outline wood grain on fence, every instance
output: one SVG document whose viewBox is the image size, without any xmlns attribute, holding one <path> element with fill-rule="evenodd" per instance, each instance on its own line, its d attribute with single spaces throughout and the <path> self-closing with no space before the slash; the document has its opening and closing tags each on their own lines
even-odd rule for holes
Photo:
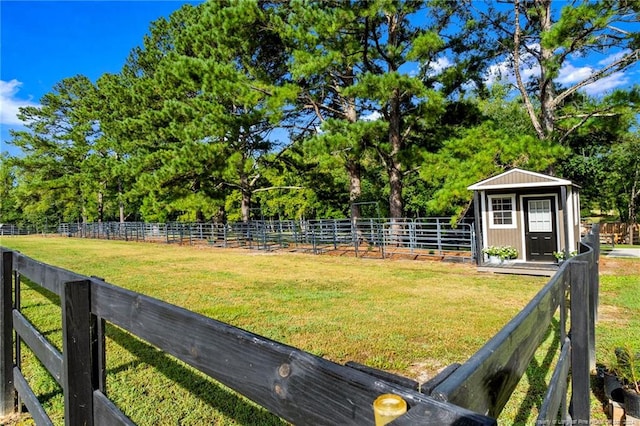
<svg viewBox="0 0 640 426">
<path fill-rule="evenodd" d="M 432 396 L 443 401 L 448 401 L 471 410 L 494 417 L 499 415 L 526 369 L 537 349 L 540 345 L 563 296 L 565 275 L 559 272 L 549 282 L 527 305 L 519 314 L 515 317 L 497 334 L 432 392 Z"/>
</svg>

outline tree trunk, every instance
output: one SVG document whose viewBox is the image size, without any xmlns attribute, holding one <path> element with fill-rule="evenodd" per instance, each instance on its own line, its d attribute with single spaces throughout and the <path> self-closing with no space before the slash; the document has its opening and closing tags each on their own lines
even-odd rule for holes
<svg viewBox="0 0 640 426">
<path fill-rule="evenodd" d="M 549 65 L 554 55 L 553 50 L 542 45 L 540 47 L 541 62 L 540 79 L 539 83 L 540 87 L 541 118 L 545 139 L 550 138 L 554 131 L 555 116 L 556 106 L 554 102 L 555 98 L 554 84 L 551 76 L 548 72 Z M 540 19 L 541 33 L 549 31 L 552 25 L 551 16 L 551 0 L 538 0 L 537 4 L 540 15 Z"/>
<path fill-rule="evenodd" d="M 352 159 L 346 161 L 346 167 L 348 174 L 350 184 L 349 197 L 351 208 L 351 219 L 354 221 L 361 218 L 361 211 L 360 206 L 356 204 L 359 200 L 361 196 L 361 167 L 358 161 Z"/>
<path fill-rule="evenodd" d="M 351 217 L 353 222 L 361 218 L 361 211 L 360 206 L 355 204 L 360 200 L 361 194 L 361 172 L 362 168 L 358 157 L 352 154 L 347 154 L 345 163 L 346 169 L 349 179 L 349 199 L 351 207 Z M 357 122 L 357 111 L 354 97 L 343 98 L 343 105 L 345 116 L 348 122 L 353 124 Z M 345 78 L 347 85 L 353 84 L 353 69 L 349 68 L 345 74 L 350 78 Z M 362 141 L 357 142 L 362 144 Z"/>
<path fill-rule="evenodd" d="M 118 197 L 119 215 L 119 219 L 120 223 L 124 223 L 125 219 L 123 197 L 124 199 L 123 191 L 123 187 L 122 180 L 119 176 L 118 179 Z M 118 154 L 116 154 L 116 161 L 117 161 L 121 160 Z"/>
<path fill-rule="evenodd" d="M 80 212 L 82 223 L 87 225 L 88 221 L 88 216 L 86 203 L 81 191 L 79 191 L 77 196 L 81 197 L 81 209 L 80 207 L 81 214 Z"/>
<path fill-rule="evenodd" d="M 402 181 L 403 177 L 402 170 L 402 164 L 399 157 L 403 147 L 401 107 L 402 94 L 400 88 L 395 87 L 392 91 L 389 102 L 389 106 L 388 119 L 389 123 L 388 138 L 391 150 L 386 164 L 390 187 L 389 204 L 390 217 L 393 219 L 399 219 L 404 217 L 404 210 L 402 194 Z M 387 15 L 388 27 L 388 46 L 395 48 L 399 47 L 399 31 L 401 27 L 403 16 L 396 14 Z M 389 73 L 394 73 L 398 71 L 398 66 L 392 57 L 386 58 Z M 397 225 L 393 225 L 392 228 L 397 229 Z"/>
<path fill-rule="evenodd" d="M 202 223 L 205 221 L 204 214 L 201 208 L 197 207 L 196 210 L 195 215 L 195 219 L 197 223 Z M 199 179 L 196 179 L 193 184 L 193 191 L 196 195 L 200 192 L 201 188 L 201 183 Z"/>
<path fill-rule="evenodd" d="M 103 222 L 104 210 L 103 195 L 102 191 L 99 191 L 97 197 L 97 201 L 98 219 L 98 223 L 102 223 Z"/>
<path fill-rule="evenodd" d="M 553 85 L 552 77 L 547 74 L 547 68 L 554 52 L 540 45 L 540 57 L 537 58 L 541 69 L 540 79 L 538 83 L 539 88 L 540 112 L 541 116 L 539 120 L 537 108 L 531 100 L 527 87 L 527 81 L 523 80 L 520 72 L 523 29 L 520 23 L 520 15 L 528 6 L 519 0 L 514 0 L 513 64 L 517 87 L 522 97 L 524 105 L 537 135 L 542 140 L 548 139 L 553 132 L 555 116 L 555 109 Z M 542 32 L 551 28 L 551 0 L 535 0 L 538 16 L 538 21 Z"/>
<path fill-rule="evenodd" d="M 249 186 L 248 177 L 243 171 L 240 175 L 240 183 L 242 196 L 241 203 L 241 214 L 243 222 L 249 222 L 250 218 L 251 190 Z"/>
<path fill-rule="evenodd" d="M 400 166 L 399 162 L 394 161 L 393 166 L 389 172 L 390 193 L 389 198 L 390 217 L 394 219 L 399 219 L 404 217 L 402 193 L 402 174 L 399 168 Z"/>
<path fill-rule="evenodd" d="M 391 152 L 387 164 L 387 170 L 390 188 L 389 204 L 390 218 L 397 219 L 404 217 L 403 201 L 402 196 L 402 165 L 399 157 L 402 147 L 401 122 L 400 111 L 400 96 L 399 89 L 394 89 L 390 104 L 389 125 L 389 142 L 391 146 Z"/>
</svg>

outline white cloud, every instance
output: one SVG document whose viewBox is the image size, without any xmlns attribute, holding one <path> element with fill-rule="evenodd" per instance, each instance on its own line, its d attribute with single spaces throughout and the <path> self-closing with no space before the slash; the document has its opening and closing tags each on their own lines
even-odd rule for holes
<svg viewBox="0 0 640 426">
<path fill-rule="evenodd" d="M 623 72 L 617 72 L 600 79 L 580 89 L 590 96 L 597 96 L 613 89 L 627 85 L 630 81 L 628 75 Z M 575 67 L 570 64 L 565 64 L 561 69 L 558 77 L 554 80 L 563 85 L 568 86 L 576 84 L 587 79 L 598 70 L 589 66 L 579 67 Z M 612 55 L 605 60 L 599 62 L 599 64 L 611 63 L 621 56 L 619 55 Z"/>
<path fill-rule="evenodd" d="M 490 66 L 485 77 L 485 83 L 490 85 L 498 81 L 509 80 L 509 78 L 512 74 L 511 69 L 508 62 L 504 61 Z"/>
<path fill-rule="evenodd" d="M 490 85 L 498 81 L 509 82 L 515 85 L 516 79 L 513 71 L 512 64 L 507 61 L 504 61 L 497 64 L 490 66 L 485 77 L 485 83 Z M 521 77 L 524 82 L 527 82 L 531 77 L 539 75 L 540 71 L 540 67 L 537 65 L 531 65 L 529 66 L 521 66 L 520 71 Z"/>
<path fill-rule="evenodd" d="M 602 66 L 606 66 L 611 64 L 620 59 L 624 56 L 632 52 L 631 51 L 630 49 L 626 49 L 619 52 L 612 54 L 598 62 L 598 65 Z"/>
<path fill-rule="evenodd" d="M 574 85 L 588 78 L 603 67 L 614 62 L 629 51 L 614 54 L 598 62 L 599 68 L 594 68 L 591 66 L 575 66 L 568 62 L 563 65 L 554 81 L 566 87 Z M 598 80 L 580 89 L 590 96 L 597 96 L 613 89 L 630 84 L 629 72 L 616 72 L 609 76 Z M 485 77 L 485 83 L 490 85 L 498 81 L 508 82 L 515 85 L 515 77 L 512 68 L 512 64 L 506 60 L 489 67 L 488 71 Z M 521 67 L 521 75 L 524 82 L 528 81 L 530 77 L 534 77 L 540 75 L 540 67 L 534 63 L 529 65 Z"/>
<path fill-rule="evenodd" d="M 509 59 L 490 66 L 484 80 L 486 84 L 490 85 L 498 81 L 507 82 L 515 84 L 516 80 L 513 70 L 513 64 L 512 59 Z M 521 77 L 524 82 L 528 81 L 532 77 L 540 74 L 540 67 L 533 55 L 528 52 L 523 52 L 520 56 L 520 71 Z M 533 51 L 539 51 L 539 44 L 532 44 L 527 46 L 528 50 Z"/>
<path fill-rule="evenodd" d="M 375 121 L 381 118 L 383 116 L 377 111 L 375 111 L 367 115 L 363 115 L 361 118 L 362 121 Z"/>
<path fill-rule="evenodd" d="M 439 57 L 435 62 L 430 64 L 429 74 L 434 75 L 439 73 L 445 69 L 450 67 L 454 64 L 446 57 Z"/>
<path fill-rule="evenodd" d="M 574 84 L 584 80 L 593 74 L 593 69 L 587 66 L 575 68 L 571 63 L 567 63 L 562 66 L 559 72 L 559 74 L 555 81 L 561 84 L 565 85 Z"/>
<path fill-rule="evenodd" d="M 629 84 L 629 76 L 621 72 L 617 72 L 608 76 L 586 86 L 583 89 L 588 95 L 593 96 L 599 95 L 618 87 L 624 86 Z"/>
<path fill-rule="evenodd" d="M 5 125 L 25 125 L 17 116 L 20 107 L 31 106 L 38 106 L 37 104 L 32 102 L 29 100 L 20 99 L 16 96 L 22 83 L 15 79 L 7 82 L 0 79 L 0 124 Z"/>
</svg>

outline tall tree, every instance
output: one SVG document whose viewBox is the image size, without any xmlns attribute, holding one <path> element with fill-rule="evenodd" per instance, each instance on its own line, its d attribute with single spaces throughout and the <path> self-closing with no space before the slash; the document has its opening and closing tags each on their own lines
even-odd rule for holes
<svg viewBox="0 0 640 426">
<path fill-rule="evenodd" d="M 352 218 L 357 219 L 361 215 L 358 203 L 362 194 L 363 157 L 367 155 L 368 140 L 372 139 L 373 135 L 385 131 L 375 120 L 363 121 L 363 115 L 371 113 L 365 102 L 345 92 L 357 83 L 363 68 L 362 44 L 366 29 L 361 15 L 362 4 L 341 2 L 328 3 L 293 3 L 286 22 L 279 26 L 291 49 L 291 74 L 300 86 L 299 103 L 302 113 L 307 112 L 310 117 L 305 129 L 320 127 L 322 133 L 306 141 L 308 154 L 315 157 L 326 153 L 335 157 L 338 165 L 346 171 L 349 181 L 348 187 Z"/>
<path fill-rule="evenodd" d="M 423 76 L 417 70 L 421 68 L 427 69 L 429 63 L 445 46 L 436 31 L 443 28 L 433 23 L 418 28 L 412 22 L 420 13 L 425 14 L 425 1 L 406 1 L 378 0 L 311 4 L 304 3 L 290 24 L 296 30 L 294 43 L 292 73 L 303 87 L 302 96 L 303 105 L 313 111 L 323 124 L 321 137 L 314 142 L 324 144 L 326 150 L 340 156 L 349 176 L 351 202 L 357 200 L 360 193 L 361 159 L 366 157 L 366 151 L 372 151 L 384 166 L 388 185 L 389 215 L 394 218 L 404 217 L 403 188 L 404 175 L 411 169 L 410 140 L 409 135 L 420 121 L 432 120 L 442 113 L 444 100 L 438 92 L 425 86 Z"/>
<path fill-rule="evenodd" d="M 485 99 L 473 99 L 468 102 L 475 105 L 479 114 L 475 122 L 465 121 L 457 125 L 451 125 L 446 128 L 452 136 L 444 139 L 442 147 L 437 152 L 425 154 L 425 164 L 421 171 L 422 177 L 436 189 L 432 197 L 426 204 L 430 215 L 449 215 L 458 218 L 465 213 L 470 204 L 472 193 L 465 188 L 470 185 L 489 176 L 497 174 L 514 167 L 518 167 L 533 170 L 544 170 L 561 158 L 567 155 L 569 150 L 549 140 L 538 139 L 518 99 L 505 101 L 505 89 L 501 86 L 497 85 L 491 88 L 492 97 Z"/>
<path fill-rule="evenodd" d="M 93 105 L 100 125 L 100 136 L 96 143 L 102 169 L 100 174 L 101 184 L 109 195 L 105 203 L 109 203 L 118 212 L 114 214 L 122 224 L 129 217 L 136 214 L 140 206 L 136 196 L 130 196 L 137 178 L 136 169 L 130 165 L 136 161 L 132 157 L 136 149 L 136 144 L 142 137 L 136 133 L 136 127 L 129 124 L 140 112 L 141 105 L 133 99 L 132 92 L 137 78 L 126 70 L 119 74 L 104 74 L 97 80 L 96 85 L 98 89 L 97 98 Z"/>
<path fill-rule="evenodd" d="M 511 10 L 496 7 L 491 4 L 484 10 L 477 9 L 482 18 L 493 26 L 498 37 L 495 43 L 503 48 L 501 60 L 507 59 L 516 81 L 516 86 L 538 138 L 564 142 L 568 136 L 594 116 L 616 113 L 611 109 L 587 108 L 563 110 L 572 95 L 591 84 L 597 84 L 603 80 L 627 69 L 640 60 L 640 35 L 637 30 L 640 8 L 638 2 L 601 0 L 585 2 L 575 0 L 568 3 L 549 0 L 510 0 Z M 558 81 L 561 72 L 571 69 L 570 59 L 604 52 L 609 56 L 604 58 L 577 81 Z M 480 4 L 469 2 L 471 7 Z"/>
<path fill-rule="evenodd" d="M 15 196 L 16 178 L 16 168 L 12 165 L 8 153 L 0 153 L 0 224 L 16 224 L 20 219 L 20 213 L 17 207 L 17 201 Z"/>
<path fill-rule="evenodd" d="M 572 105 L 587 105 L 589 109 L 615 110 L 615 113 L 592 117 L 566 138 L 564 144 L 571 149 L 573 154 L 559 160 L 557 164 L 557 171 L 581 187 L 581 205 L 585 208 L 609 210 L 615 207 L 613 203 L 617 196 L 616 189 L 621 186 L 611 186 L 605 183 L 611 180 L 613 160 L 611 156 L 614 152 L 618 152 L 617 146 L 627 139 L 629 135 L 637 125 L 635 116 L 638 110 L 638 102 L 640 98 L 640 86 L 629 90 L 618 90 L 600 98 L 590 97 L 581 93 L 574 94 L 570 100 Z M 576 118 L 573 122 L 577 123 L 582 120 Z"/>
<path fill-rule="evenodd" d="M 171 16 L 170 25 L 179 24 L 179 29 L 173 33 L 171 46 L 159 62 L 152 79 L 154 87 L 162 89 L 156 108 L 146 114 L 156 140 L 163 142 L 150 153 L 156 158 L 157 166 L 143 176 L 140 182 L 155 193 L 148 201 L 164 201 L 170 209 L 195 212 L 195 220 L 204 220 L 204 211 L 212 215 L 211 205 L 225 206 L 223 195 L 239 191 L 241 199 L 241 216 L 244 221 L 249 219 L 252 193 L 259 186 L 262 175 L 260 168 L 266 166 L 263 157 L 275 147 L 269 136 L 279 122 L 283 104 L 295 88 L 286 84 L 283 51 L 278 35 L 268 25 L 271 8 L 266 3 L 250 2 L 213 2 L 200 5 L 191 12 Z"/>
<path fill-rule="evenodd" d="M 104 122 L 105 136 L 112 141 L 119 163 L 116 167 L 118 179 L 122 184 L 121 201 L 136 205 L 140 215 L 146 220 L 174 220 L 182 215 L 183 219 L 193 220 L 202 217 L 207 205 L 215 202 L 203 195 L 197 182 L 192 181 L 195 170 L 178 170 L 169 164 L 175 160 L 185 162 L 195 159 L 182 154 L 183 142 L 173 129 L 178 129 L 186 123 L 198 119 L 181 112 L 171 111 L 168 107 L 191 93 L 180 82 L 164 80 L 162 72 L 169 57 L 176 50 L 176 41 L 193 15 L 198 14 L 197 7 L 186 5 L 171 14 L 169 20 L 161 18 L 151 23 L 148 34 L 144 38 L 142 45 L 132 50 L 120 74 L 111 78 L 103 77 L 99 82 L 102 91 L 105 95 Z"/>
<path fill-rule="evenodd" d="M 85 222 L 95 219 L 97 214 L 96 203 L 97 197 L 92 165 L 88 158 L 95 154 L 93 149 L 98 130 L 95 117 L 88 105 L 91 99 L 95 99 L 95 86 L 84 76 L 78 75 L 58 82 L 52 92 L 46 94 L 41 100 L 41 107 L 23 107 L 18 117 L 26 123 L 27 131 L 13 131 L 10 143 L 20 148 L 23 155 L 12 160 L 21 170 L 20 186 L 29 196 L 30 202 L 23 198 L 22 203 L 40 206 L 43 216 L 50 210 L 49 203 L 57 208 L 57 215 L 60 220 Z"/>
</svg>

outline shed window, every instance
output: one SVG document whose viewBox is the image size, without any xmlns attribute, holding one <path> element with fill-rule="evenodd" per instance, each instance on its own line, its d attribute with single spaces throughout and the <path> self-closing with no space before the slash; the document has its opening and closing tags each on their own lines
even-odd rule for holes
<svg viewBox="0 0 640 426">
<path fill-rule="evenodd" d="M 515 195 L 509 195 L 507 196 L 489 196 L 489 202 L 490 209 L 489 213 L 490 217 L 490 224 L 492 228 L 516 228 L 515 219 Z"/>
</svg>

